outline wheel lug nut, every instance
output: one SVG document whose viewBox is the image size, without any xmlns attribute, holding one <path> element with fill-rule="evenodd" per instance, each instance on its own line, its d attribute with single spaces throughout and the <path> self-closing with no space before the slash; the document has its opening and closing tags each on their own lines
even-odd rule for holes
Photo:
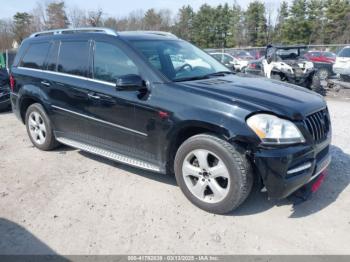
<svg viewBox="0 0 350 262">
<path fill-rule="evenodd" d="M 204 182 L 205 180 L 203 177 L 202 181 Z"/>
</svg>

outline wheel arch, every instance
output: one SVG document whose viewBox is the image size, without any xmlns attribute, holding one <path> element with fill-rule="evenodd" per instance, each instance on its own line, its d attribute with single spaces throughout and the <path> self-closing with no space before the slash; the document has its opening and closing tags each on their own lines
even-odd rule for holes
<svg viewBox="0 0 350 262">
<path fill-rule="evenodd" d="M 25 115 L 27 110 L 29 106 L 35 103 L 39 103 L 43 106 L 46 111 L 48 109 L 47 108 L 44 101 L 45 101 L 47 97 L 45 93 L 39 88 L 35 86 L 29 85 L 31 86 L 25 86 L 20 90 L 18 106 L 19 106 L 19 113 L 22 123 L 25 124 Z"/>
<path fill-rule="evenodd" d="M 182 123 L 172 130 L 168 135 L 168 140 L 169 142 L 166 151 L 166 169 L 167 173 L 173 173 L 173 169 L 174 159 L 177 151 L 181 144 L 186 140 L 191 137 L 195 135 L 201 134 L 208 133 L 215 135 L 223 139 L 228 141 L 230 137 L 230 133 L 228 130 L 221 126 L 205 122 L 199 121 L 187 121 Z"/>
</svg>

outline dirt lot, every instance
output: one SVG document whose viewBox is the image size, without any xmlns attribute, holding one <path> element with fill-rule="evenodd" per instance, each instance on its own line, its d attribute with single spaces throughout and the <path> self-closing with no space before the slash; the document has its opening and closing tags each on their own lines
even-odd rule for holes
<svg viewBox="0 0 350 262">
<path fill-rule="evenodd" d="M 176 185 L 174 178 L 146 172 L 131 168 L 66 147 L 62 147 L 54 152 L 41 152 L 32 146 L 26 134 L 25 127 L 10 113 L 0 114 L 0 254 L 36 254 L 40 253 L 79 254 L 267 254 L 350 254 L 350 145 L 349 141 L 350 115 L 350 102 L 330 100 L 329 105 L 333 122 L 334 140 L 332 149 L 333 159 L 327 179 L 313 199 L 294 208 L 289 201 L 272 202 L 267 200 L 265 193 L 255 192 L 243 206 L 231 215 L 220 216 L 207 213 L 196 208 L 187 201 Z"/>
</svg>

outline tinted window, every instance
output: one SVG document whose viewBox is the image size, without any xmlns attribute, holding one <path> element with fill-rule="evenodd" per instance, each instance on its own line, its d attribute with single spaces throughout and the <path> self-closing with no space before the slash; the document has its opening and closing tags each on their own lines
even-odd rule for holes
<svg viewBox="0 0 350 262">
<path fill-rule="evenodd" d="M 171 80 L 176 81 L 191 81 L 191 79 L 205 77 L 209 74 L 229 70 L 221 64 L 213 57 L 192 45 L 184 41 L 178 40 L 137 40 L 131 42 L 139 52 L 143 54 L 144 58 L 150 62 L 153 66 Z"/>
<path fill-rule="evenodd" d="M 232 62 L 233 62 L 233 58 L 227 55 L 225 55 L 223 61 L 224 65 L 225 64 Z"/>
<path fill-rule="evenodd" d="M 47 69 L 51 71 L 56 71 L 57 60 L 58 58 L 59 43 L 56 42 L 51 45 L 49 50 L 47 62 Z"/>
<path fill-rule="evenodd" d="M 42 69 L 43 67 L 44 62 L 48 52 L 49 44 L 50 43 L 40 43 L 36 44 L 31 44 L 28 49 L 22 60 L 21 65 L 23 67 L 25 67 L 37 69 Z"/>
<path fill-rule="evenodd" d="M 62 42 L 60 48 L 59 56 L 58 61 L 58 71 L 61 72 L 76 75 L 83 76 L 87 76 L 88 65 L 89 47 L 89 43 L 86 41 L 82 42 Z"/>
<path fill-rule="evenodd" d="M 350 48 L 346 48 L 342 49 L 338 55 L 340 57 L 350 57 Z"/>
<path fill-rule="evenodd" d="M 328 57 L 333 58 L 337 56 L 333 53 L 329 52 L 325 52 L 324 55 L 326 57 Z"/>
<path fill-rule="evenodd" d="M 138 70 L 135 64 L 127 57 L 125 53 L 116 46 L 107 43 L 101 42 L 96 42 L 95 48 L 94 63 L 94 78 L 96 79 L 115 83 L 118 77 L 125 75 L 132 74 L 138 74 Z"/>
<path fill-rule="evenodd" d="M 320 57 L 321 56 L 321 52 L 311 52 L 310 54 L 315 57 Z"/>
</svg>

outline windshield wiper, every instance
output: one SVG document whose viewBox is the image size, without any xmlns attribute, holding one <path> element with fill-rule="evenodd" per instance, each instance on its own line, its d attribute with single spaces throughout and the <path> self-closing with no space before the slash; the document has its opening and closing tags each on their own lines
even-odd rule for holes
<svg viewBox="0 0 350 262">
<path fill-rule="evenodd" d="M 204 75 L 191 77 L 185 78 L 174 79 L 173 81 L 176 82 L 192 81 L 196 80 L 209 79 L 207 78 L 218 76 L 218 77 L 223 76 L 230 74 L 234 74 L 233 72 L 229 71 L 220 71 L 218 72 L 212 73 Z"/>
<path fill-rule="evenodd" d="M 235 74 L 234 72 L 230 71 L 220 71 L 218 72 L 217 72 L 205 75 L 208 77 L 213 76 L 224 76 L 228 74 Z"/>
</svg>

